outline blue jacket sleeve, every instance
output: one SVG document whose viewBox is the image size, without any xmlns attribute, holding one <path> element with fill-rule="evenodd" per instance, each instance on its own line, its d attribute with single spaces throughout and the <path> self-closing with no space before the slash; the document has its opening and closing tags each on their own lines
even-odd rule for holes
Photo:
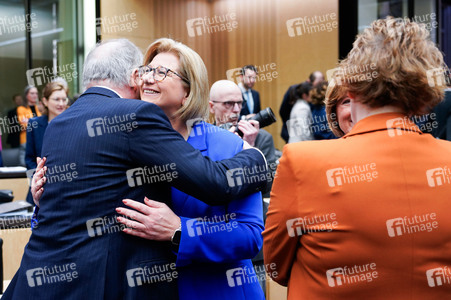
<svg viewBox="0 0 451 300">
<path fill-rule="evenodd" d="M 207 220 L 201 217 L 192 219 L 182 217 L 182 226 L 180 246 L 177 255 L 177 259 L 176 263 L 178 267 L 185 266 L 197 262 L 204 262 L 225 263 L 245 259 L 251 259 L 257 254 L 262 246 L 263 240 L 261 234 L 264 228 L 262 217 L 262 199 L 260 193 L 256 193 L 243 199 L 238 199 L 231 202 L 228 206 L 228 210 L 229 222 L 222 221 L 216 222 L 210 218 Z"/>
<path fill-rule="evenodd" d="M 181 217 L 182 227 L 180 245 L 177 255 L 177 266 L 184 266 L 201 262 L 220 263 L 234 262 L 255 257 L 262 246 L 263 217 L 262 198 L 261 193 L 255 193 L 245 198 L 235 200 L 223 207 L 214 209 L 202 204 L 196 199 L 178 191 L 173 193 L 173 200 L 177 210 L 181 211 L 182 216 L 187 215 L 192 218 Z M 200 140 L 205 140 L 206 149 L 204 144 L 189 140 L 193 144 L 204 149 L 204 155 L 210 155 L 212 159 L 217 160 L 230 157 L 241 151 L 243 143 L 241 139 L 234 135 L 227 132 L 209 133 Z M 182 207 L 178 206 L 182 203 Z"/>
</svg>

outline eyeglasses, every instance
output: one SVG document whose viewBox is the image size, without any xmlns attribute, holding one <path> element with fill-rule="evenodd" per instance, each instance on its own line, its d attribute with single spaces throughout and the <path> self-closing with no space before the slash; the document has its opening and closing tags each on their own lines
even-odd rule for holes
<svg viewBox="0 0 451 300">
<path fill-rule="evenodd" d="M 66 103 L 70 100 L 67 98 L 49 98 L 49 100 L 56 102 L 61 102 L 61 101 L 65 103 Z"/>
<path fill-rule="evenodd" d="M 228 109 L 232 108 L 236 105 L 235 104 L 240 108 L 242 107 L 243 101 L 224 101 L 226 102 L 218 101 L 213 101 L 212 99 L 212 102 L 217 103 L 222 103 L 225 108 Z"/>
<path fill-rule="evenodd" d="M 164 80 L 169 72 L 172 72 L 189 85 L 190 83 L 189 81 L 179 74 L 172 70 L 171 69 L 160 66 L 153 68 L 148 65 L 144 65 L 146 66 L 140 66 L 138 69 L 138 73 L 140 78 L 152 72 L 153 70 L 153 77 L 156 82 L 160 82 Z"/>
</svg>

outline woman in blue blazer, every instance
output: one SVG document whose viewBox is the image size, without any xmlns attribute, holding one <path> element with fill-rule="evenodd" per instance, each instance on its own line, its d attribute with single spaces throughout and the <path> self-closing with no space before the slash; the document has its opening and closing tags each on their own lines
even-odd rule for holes
<svg viewBox="0 0 451 300">
<path fill-rule="evenodd" d="M 43 142 L 44 134 L 49 122 L 51 121 L 65 110 L 67 106 L 67 93 L 63 85 L 57 82 L 49 82 L 44 88 L 42 101 L 44 105 L 45 109 L 44 115 L 30 119 L 27 126 L 27 138 L 25 160 L 27 169 L 29 170 L 36 169 L 37 165 L 36 157 L 41 157 L 41 151 Z M 34 205 L 30 190 L 27 196 L 27 201 Z"/>
<path fill-rule="evenodd" d="M 118 221 L 131 228 L 124 229 L 125 233 L 153 240 L 172 242 L 172 248 L 177 257 L 176 262 L 179 295 L 180 299 L 251 299 L 256 300 L 265 298 L 251 261 L 261 248 L 263 227 L 261 193 L 256 193 L 242 199 L 237 199 L 226 205 L 218 206 L 210 206 L 176 189 L 172 189 L 172 210 L 163 203 L 145 199 L 147 205 L 128 199 L 123 202 L 134 210 L 118 207 L 117 212 L 131 219 L 118 217 Z M 231 157 L 243 149 L 243 141 L 236 135 L 199 120 L 208 114 L 208 78 L 205 66 L 199 55 L 187 46 L 169 39 L 159 39 L 150 46 L 144 58 L 145 64 L 135 72 L 136 82 L 139 86 L 142 100 L 154 103 L 162 108 L 176 130 L 194 147 L 213 160 L 219 160 Z M 231 170 L 229 184 L 240 184 L 242 170 Z"/>
</svg>

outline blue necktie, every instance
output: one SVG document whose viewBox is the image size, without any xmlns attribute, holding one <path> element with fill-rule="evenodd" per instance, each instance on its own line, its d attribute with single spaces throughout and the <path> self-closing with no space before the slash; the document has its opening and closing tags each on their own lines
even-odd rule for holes
<svg viewBox="0 0 451 300">
<path fill-rule="evenodd" d="M 251 94 L 251 92 L 249 89 L 247 92 L 247 102 L 250 115 L 251 114 L 253 113 L 254 104 L 253 101 Z"/>
</svg>

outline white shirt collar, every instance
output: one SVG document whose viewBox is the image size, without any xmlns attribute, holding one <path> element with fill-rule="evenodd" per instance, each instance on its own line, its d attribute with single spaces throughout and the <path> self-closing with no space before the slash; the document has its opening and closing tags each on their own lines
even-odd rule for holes
<svg viewBox="0 0 451 300">
<path fill-rule="evenodd" d="M 118 92 L 110 88 L 105 86 L 100 86 L 101 85 L 97 86 L 94 87 L 97 87 L 104 88 L 109 90 L 113 92 L 117 95 L 120 97 L 118 98 L 123 98 Z"/>
</svg>

